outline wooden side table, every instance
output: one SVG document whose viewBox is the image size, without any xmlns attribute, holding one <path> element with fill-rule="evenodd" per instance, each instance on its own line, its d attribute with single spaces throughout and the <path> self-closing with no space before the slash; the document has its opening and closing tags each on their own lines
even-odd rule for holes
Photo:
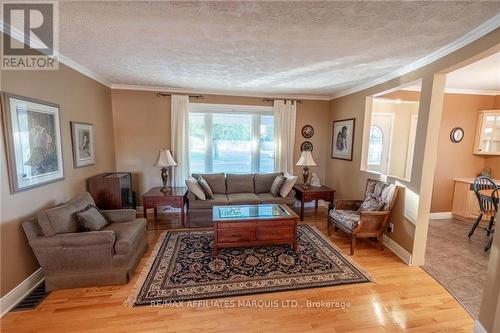
<svg viewBox="0 0 500 333">
<path fill-rule="evenodd" d="M 181 209 L 181 227 L 185 227 L 185 206 L 187 202 L 187 195 L 188 191 L 186 187 L 172 187 L 168 192 L 164 192 L 160 191 L 161 187 L 154 187 L 142 195 L 143 207 L 143 211 L 144 217 L 147 217 L 147 208 L 153 208 L 155 219 L 157 216 L 157 206 L 170 206 Z"/>
<path fill-rule="evenodd" d="M 309 202 L 315 200 L 315 209 L 318 210 L 318 200 L 323 200 L 328 202 L 333 203 L 335 190 L 325 186 L 317 187 L 309 185 L 297 184 L 292 188 L 296 191 L 295 198 L 301 202 L 300 213 L 300 220 L 303 221 L 304 217 L 304 203 Z"/>
</svg>

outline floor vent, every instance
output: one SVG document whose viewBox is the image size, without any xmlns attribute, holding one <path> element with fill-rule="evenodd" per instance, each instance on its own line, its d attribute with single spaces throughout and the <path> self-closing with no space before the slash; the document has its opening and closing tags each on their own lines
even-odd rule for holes
<svg viewBox="0 0 500 333">
<path fill-rule="evenodd" d="M 18 311 L 33 310 L 47 297 L 49 293 L 45 291 L 45 282 L 42 282 L 27 296 L 13 308 L 12 307 L 11 311 Z"/>
</svg>

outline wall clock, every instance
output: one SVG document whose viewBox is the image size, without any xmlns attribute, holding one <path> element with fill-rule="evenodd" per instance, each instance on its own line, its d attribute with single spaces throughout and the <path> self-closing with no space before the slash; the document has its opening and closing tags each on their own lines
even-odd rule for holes
<svg viewBox="0 0 500 333">
<path fill-rule="evenodd" d="M 453 143 L 458 143 L 462 141 L 464 136 L 464 131 L 461 127 L 457 127 L 453 129 L 452 130 L 450 134 L 450 138 Z"/>
<path fill-rule="evenodd" d="M 301 151 L 311 151 L 312 153 L 313 149 L 313 144 L 311 143 L 312 142 L 306 141 L 302 143 L 301 147 Z"/>
<path fill-rule="evenodd" d="M 312 126 L 310 125 L 304 125 L 302 129 L 302 136 L 305 138 L 311 138 L 314 134 L 314 130 Z"/>
</svg>

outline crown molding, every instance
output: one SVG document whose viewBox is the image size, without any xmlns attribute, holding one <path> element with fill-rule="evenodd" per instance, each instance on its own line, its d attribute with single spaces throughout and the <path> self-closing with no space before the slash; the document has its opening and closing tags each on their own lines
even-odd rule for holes
<svg viewBox="0 0 500 333">
<path fill-rule="evenodd" d="M 332 98 L 326 95 L 305 95 L 283 94 L 268 94 L 264 93 L 224 90 L 202 90 L 179 88 L 156 86 L 135 85 L 119 84 L 112 84 L 110 89 L 119 90 L 125 90 L 148 91 L 163 92 L 185 94 L 199 94 L 216 95 L 231 96 L 248 97 L 267 98 L 290 99 L 317 100 L 323 100 L 328 101 Z"/>
<path fill-rule="evenodd" d="M 111 87 L 111 83 L 101 76 L 94 72 L 70 59 L 59 52 L 54 52 L 54 56 L 58 62 L 63 64 L 88 77 L 108 87 Z M 0 32 L 4 33 L 4 36 L 9 35 L 13 38 L 23 43 L 24 43 L 24 33 L 13 27 L 10 27 L 10 34 L 6 34 L 6 25 L 4 21 L 0 19 Z M 36 41 L 35 40 L 34 45 L 41 48 L 45 46 Z"/>
<path fill-rule="evenodd" d="M 374 80 L 340 92 L 330 96 L 331 100 L 337 98 L 355 93 L 375 86 L 384 83 L 401 76 L 421 68 L 467 45 L 491 32 L 500 26 L 500 12 L 493 17 L 466 34 L 451 43 L 424 57 L 398 70 Z"/>
<path fill-rule="evenodd" d="M 500 95 L 500 90 L 490 90 L 472 89 L 450 88 L 445 88 L 445 93 L 448 94 L 457 94 L 476 95 L 480 95 L 495 96 Z M 413 86 L 409 86 L 400 89 L 398 90 L 411 91 L 420 92 L 422 88 Z"/>
</svg>

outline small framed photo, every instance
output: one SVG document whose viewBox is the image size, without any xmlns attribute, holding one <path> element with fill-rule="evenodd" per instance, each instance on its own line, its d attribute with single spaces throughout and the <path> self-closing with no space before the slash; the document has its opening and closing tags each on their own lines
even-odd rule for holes
<svg viewBox="0 0 500 333">
<path fill-rule="evenodd" d="M 2 108 L 6 150 L 7 154 L 7 162 L 11 193 L 19 192 L 64 179 L 63 160 L 60 126 L 59 105 L 30 98 L 4 93 L 2 93 Z"/>
<path fill-rule="evenodd" d="M 353 148 L 355 125 L 355 118 L 348 119 L 333 121 L 332 149 L 331 147 L 331 158 L 338 159 L 347 160 L 352 161 Z"/>
<path fill-rule="evenodd" d="M 84 123 L 71 121 L 71 131 L 72 137 L 73 155 L 74 167 L 77 168 L 91 165 L 95 164 L 94 136 L 93 125 L 88 123 Z"/>
</svg>

